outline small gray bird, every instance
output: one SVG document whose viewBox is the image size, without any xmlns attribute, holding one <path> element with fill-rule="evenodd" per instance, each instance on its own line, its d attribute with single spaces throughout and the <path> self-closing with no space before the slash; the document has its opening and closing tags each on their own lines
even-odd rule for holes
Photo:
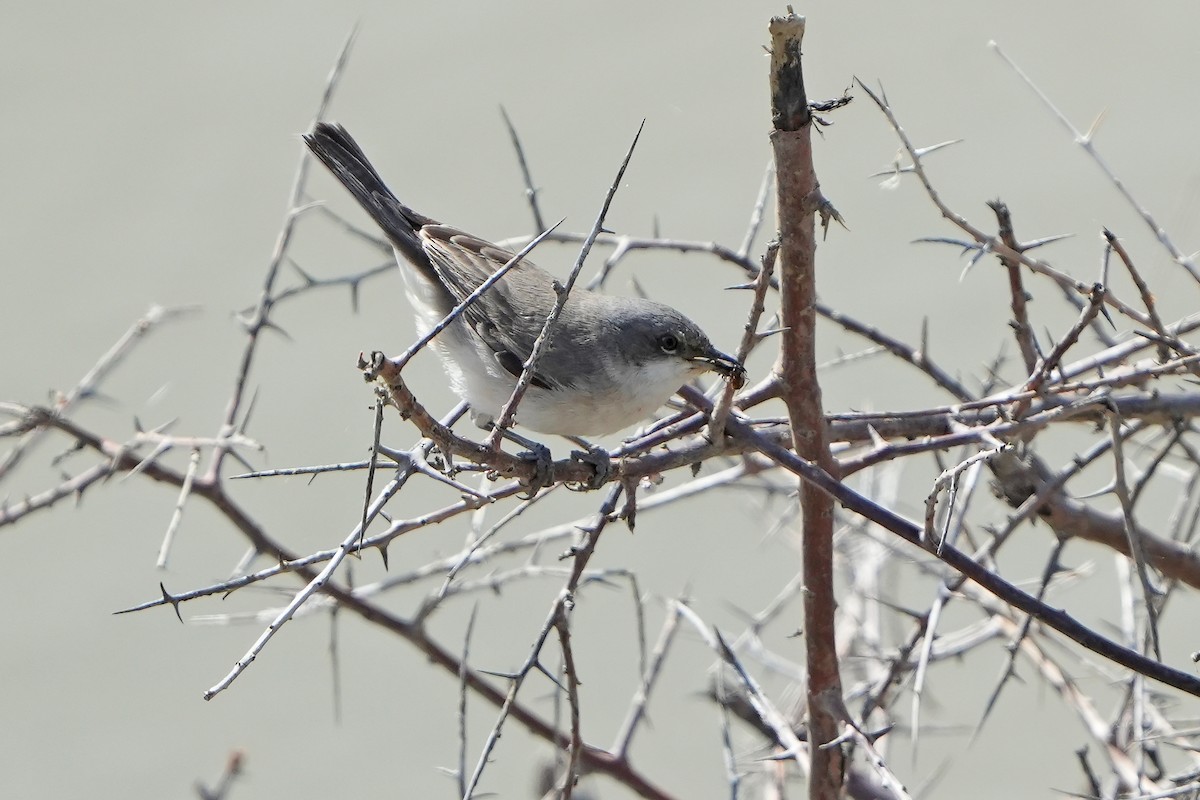
<svg viewBox="0 0 1200 800">
<path fill-rule="evenodd" d="M 516 412 L 521 425 L 539 432 L 572 436 L 601 435 L 621 430 L 648 417 L 682 385 L 705 371 L 714 370 L 741 386 L 746 371 L 737 360 L 717 350 L 696 324 L 670 306 L 647 299 L 611 296 L 573 288 L 556 323 L 550 344 L 538 363 L 530 385 Z M 339 124 L 320 122 L 303 138 L 311 151 L 338 179 L 384 232 L 397 256 L 422 336 L 515 254 L 418 213 L 405 205 L 389 190 L 354 139 Z M 476 422 L 484 426 L 496 417 L 510 397 L 536 339 L 556 301 L 553 276 L 524 259 L 482 295 L 431 342 L 450 377 L 453 390 L 470 404 Z"/>
</svg>

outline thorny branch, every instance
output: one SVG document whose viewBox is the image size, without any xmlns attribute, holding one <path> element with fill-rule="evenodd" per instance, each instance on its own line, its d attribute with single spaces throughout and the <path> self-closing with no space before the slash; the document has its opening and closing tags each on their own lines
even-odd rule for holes
<svg viewBox="0 0 1200 800">
<path fill-rule="evenodd" d="M 251 586 L 276 586 L 290 574 L 303 585 L 283 605 L 247 615 L 189 616 L 193 621 L 266 625 L 259 639 L 208 697 L 229 686 L 289 621 L 339 608 L 406 642 L 462 687 L 462 716 L 469 699 L 481 699 L 500 710 L 470 771 L 464 731 L 458 778 L 464 798 L 475 792 L 509 719 L 566 756 L 556 777 L 557 797 L 569 797 L 586 775 L 604 774 L 643 798 L 677 796 L 655 782 L 656 765 L 633 766 L 633 742 L 645 735 L 666 662 L 682 658 L 676 629 L 684 621 L 711 647 L 711 660 L 738 681 L 712 693 L 727 723 L 741 720 L 777 752 L 769 764 L 747 757 L 721 732 L 734 793 L 751 779 L 775 786 L 814 763 L 801 718 L 760 678 L 774 674 L 802 687 L 812 677 L 789 639 L 768 635 L 801 606 L 806 589 L 796 579 L 735 638 L 721 635 L 686 598 L 667 599 L 660 639 L 639 664 L 628 714 L 608 749 L 591 743 L 583 698 L 607 677 L 586 659 L 572 609 L 598 588 L 620 582 L 633 588 L 639 622 L 651 607 L 628 568 L 592 565 L 608 524 L 686 502 L 710 491 L 735 489 L 758 506 L 764 529 L 790 530 L 796 514 L 776 509 L 798 477 L 839 502 L 833 562 L 854 588 L 833 619 L 844 686 L 822 700 L 839 730 L 825 741 L 846 754 L 846 791 L 855 797 L 900 797 L 906 794 L 886 751 L 893 724 L 920 720 L 901 711 L 908 686 L 918 698 L 943 664 L 998 638 L 1009 642 L 987 709 L 1022 665 L 1031 668 L 1077 716 L 1093 746 L 1085 760 L 1089 780 L 1104 791 L 1159 796 L 1197 790 L 1196 733 L 1170 717 L 1169 694 L 1146 678 L 1194 695 L 1200 685 L 1160 622 L 1200 588 L 1200 453 L 1193 442 L 1200 354 L 1186 338 L 1200 326 L 1200 315 L 1165 321 L 1138 260 L 1107 228 L 1102 233 L 1102 278 L 1089 283 L 1030 251 L 1052 240 L 1021 241 L 1004 202 L 993 201 L 995 233 L 945 204 L 925 166 L 935 147 L 914 146 L 882 91 L 861 86 L 891 124 L 909 161 L 894 173 L 917 178 L 934 208 L 959 231 L 977 264 L 994 257 L 1008 277 L 1012 331 L 997 331 L 996 342 L 1016 334 L 1020 365 L 997 364 L 982 391 L 930 355 L 928 341 L 910 342 L 823 303 L 812 305 L 830 330 L 861 339 L 945 395 L 940 407 L 824 414 L 834 460 L 823 470 L 796 455 L 787 423 L 769 409 L 789 388 L 773 373 L 736 393 L 721 384 L 719 397 L 689 388 L 674 411 L 614 449 L 604 495 L 584 495 L 590 509 L 581 519 L 538 527 L 521 515 L 563 484 L 584 484 L 595 476 L 592 467 L 571 459 L 554 461 L 547 477 L 527 460 L 453 429 L 461 408 L 439 420 L 423 406 L 401 372 L 405 359 L 364 358 L 362 367 L 420 434 L 397 450 L 381 444 L 368 461 L 255 472 L 256 476 L 372 469 L 382 476 L 364 506 L 346 510 L 346 525 L 323 550 L 296 554 L 226 490 L 225 458 L 249 465 L 262 448 L 248 433 L 257 371 L 273 368 L 257 348 L 283 302 L 329 287 L 348 287 L 353 302 L 382 269 L 318 279 L 299 268 L 293 249 L 296 226 L 329 218 L 308 213 L 305 160 L 299 165 L 258 300 L 242 317 L 246 340 L 215 435 L 185 435 L 164 427 L 104 433 L 79 422 L 76 411 L 99 392 L 115 367 L 137 358 L 137 344 L 178 313 L 152 308 L 75 385 L 49 405 L 0 402 L 0 435 L 14 443 L 0 461 L 0 480 L 10 481 L 32 462 L 33 444 L 59 443 L 52 467 L 87 463 L 28 496 L 0 501 L 0 527 L 11 526 L 121 476 L 164 484 L 175 498 L 158 556 L 163 565 L 189 521 L 188 505 L 203 499 L 251 544 L 252 556 L 227 580 L 174 593 L 163 587 L 129 612 L 167 606 L 184 620 L 181 608 Z M 787 286 L 773 274 L 776 245 L 754 251 L 770 184 L 769 170 L 739 245 L 601 232 L 602 216 L 589 234 L 545 230 L 526 156 L 508 119 L 536 226 L 549 244 L 610 247 L 596 285 L 620 262 L 646 252 L 673 251 L 709 257 L 734 269 L 744 289 L 745 330 L 738 356 L 751 358 L 785 338 L 768 318 Z M 498 677 L 467 663 L 467 648 L 439 642 L 424 625 L 449 605 L 536 580 L 555 584 L 549 610 L 518 669 Z M 455 521 L 479 532 L 459 552 L 363 582 L 343 575 L 347 556 L 376 548 L 383 556 L 396 538 Z M 1086 550 L 1112 552 L 1122 566 L 1122 645 L 1099 634 L 1104 622 L 1057 593 L 1067 584 L 1096 578 L 1065 560 Z M 1028 591 L 997 560 L 1041 530 L 1053 533 L 1052 553 Z M 907 609 L 890 598 L 890 583 L 910 571 L 939 587 L 927 608 Z M 524 685 L 537 672 L 570 708 L 565 730 L 541 716 Z M 408 619 L 375 601 L 403 587 L 431 587 Z M 1194 276 L 1195 265 L 1113 177 L 1177 264 Z M 1029 297 L 1067 293 L 1070 317 L 1037 318 Z M 1106 715 L 1084 678 L 1117 679 L 1124 688 Z M 1118 297 L 1106 271 L 1113 253 L 1138 290 L 1135 301 Z M 1069 430 L 1091 440 L 1065 459 L 1053 449 L 1048 432 Z M 418 501 L 426 481 L 454 490 L 458 499 L 438 505 Z M 1176 501 L 1169 514 L 1155 515 L 1142 498 L 1165 489 Z M 949 631 L 946 607 L 966 604 L 978 620 Z M 988 508 L 976 486 L 987 473 L 1004 509 Z M 346 41 L 317 113 L 321 118 L 350 48 Z M 928 496 L 925 524 L 918 527 L 893 509 L 919 507 Z M 919 493 L 900 489 L 899 467 L 924 482 Z M 1096 494 L 1080 484 L 1103 471 L 1112 481 Z M 1072 129 L 1079 143 L 1102 165 L 1090 137 Z M 491 478 L 476 489 L 462 479 L 475 471 Z M 1109 310 L 1125 329 L 1101 331 Z M 561 564 L 540 564 L 547 553 L 565 550 Z M 280 287 L 289 263 L 300 283 Z M 1049 326 L 1062 333 L 1039 341 L 1036 332 Z M 1153 741 L 1170 742 L 1176 750 L 1164 757 Z M 545 667 L 555 646 L 562 671 Z M 389 425 L 385 439 L 411 429 Z"/>
</svg>

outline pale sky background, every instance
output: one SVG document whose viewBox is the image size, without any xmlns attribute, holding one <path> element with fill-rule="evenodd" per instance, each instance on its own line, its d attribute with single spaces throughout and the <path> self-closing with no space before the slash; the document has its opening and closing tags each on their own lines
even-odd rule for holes
<svg viewBox="0 0 1200 800">
<path fill-rule="evenodd" d="M 616 231 L 708 240 L 738 246 L 768 157 L 767 20 L 785 6 L 767 2 L 429 3 L 8 3 L 0 11 L 0 366 L 0 399 L 39 402 L 71 386 L 150 305 L 197 306 L 200 312 L 153 335 L 78 419 L 114 436 L 176 419 L 176 433 L 212 434 L 220 418 L 243 338 L 232 314 L 256 301 L 298 158 L 334 56 L 355 23 L 360 32 L 330 114 L 352 130 L 401 197 L 422 211 L 490 239 L 528 233 L 532 225 L 499 105 L 504 104 L 523 137 L 547 217 L 586 230 L 640 120 L 647 126 L 607 225 Z M 181 626 L 168 610 L 115 618 L 110 612 L 156 596 L 159 580 L 176 592 L 222 580 L 246 548 L 237 534 L 199 503 L 189 507 L 169 570 L 153 567 L 175 492 L 137 479 L 96 487 L 82 499 L 0 532 L 0 725 L 0 795 L 25 798 L 194 796 L 193 781 L 214 781 L 231 750 L 245 751 L 248 773 L 231 797 L 453 797 L 453 783 L 438 769 L 455 764 L 456 685 L 410 650 L 352 618 L 341 619 L 342 721 L 332 711 L 327 618 L 291 624 L 231 690 L 207 704 L 200 697 L 256 639 L 262 626 Z M 1076 233 L 1043 254 L 1087 282 L 1097 277 L 1101 225 L 1120 234 L 1158 291 L 1168 320 L 1195 309 L 1195 291 L 1067 133 L 986 44 L 996 39 L 1082 129 L 1106 112 L 1097 140 L 1108 161 L 1187 253 L 1200 247 L 1200 110 L 1194 83 L 1200 4 L 1097 2 L 822 2 L 795 7 L 809 18 L 805 69 L 812 98 L 838 97 L 857 76 L 882 86 L 918 144 L 965 139 L 929 162 L 950 204 L 989 228 L 988 199 L 1004 198 L 1023 238 Z M 911 240 L 953 233 L 911 182 L 891 191 L 869 177 L 893 160 L 898 146 L 880 113 L 858 90 L 815 146 L 822 188 L 848 221 L 820 246 L 822 299 L 914 343 L 927 316 L 932 350 L 952 370 L 975 376 L 1005 340 L 1008 309 L 1002 273 L 986 262 L 964 277 L 958 252 Z M 291 340 L 273 337 L 261 348 L 254 436 L 269 446 L 260 464 L 273 467 L 361 459 L 370 440 L 370 397 L 352 366 L 360 349 L 402 350 L 412 331 L 397 275 L 366 286 L 358 315 L 343 296 L 310 296 L 278 312 Z M 760 610 L 795 571 L 795 552 L 755 502 L 728 493 L 608 534 L 593 565 L 637 569 L 648 594 L 695 596 L 706 619 L 736 628 L 740 610 Z M 915 764 L 898 748 L 895 765 L 913 790 L 941 773 L 927 797 L 1041 797 L 1080 786 L 1072 752 L 1088 738 L 1033 677 L 1007 690 L 1004 705 L 972 748 L 962 735 L 926 738 Z M 635 761 L 653 779 L 682 798 L 725 798 L 715 711 L 700 697 L 711 656 L 690 636 L 669 668 Z M 589 741 L 610 743 L 635 683 L 628 592 L 610 591 L 581 604 L 576 621 Z M 357 519 L 362 479 L 354 476 L 240 485 L 236 496 L 297 551 L 334 546 Z M 639 256 L 623 265 L 611 288 L 628 293 L 631 278 L 700 321 L 720 346 L 736 346 L 745 297 L 722 292 L 739 277 L 705 257 Z M 477 645 L 481 667 L 504 671 L 519 663 L 561 583 L 550 579 L 482 602 Z M 914 408 L 946 401 L 910 372 L 877 363 L 836 372 L 824 387 L 827 408 Z M 943 673 L 927 711 L 929 722 L 975 720 L 1000 665 L 1000 650 Z M 302 227 L 296 252 L 307 272 L 327 276 L 376 263 L 376 256 L 318 219 Z M 529 797 L 533 766 L 549 752 L 510 723 L 482 788 L 503 797 Z M 393 546 L 392 568 L 457 551 L 465 529 L 454 523 Z M 256 591 L 184 608 L 185 617 L 276 606 L 286 595 Z M 0 492 L 15 499 L 55 481 L 46 446 Z M 312 192 L 348 214 L 352 204 L 328 177 L 314 173 Z M 469 603 L 432 623 L 453 647 Z M 495 711 L 474 704 L 470 764 Z M 426 359 L 426 396 L 450 403 L 437 365 Z M 597 496 L 575 495 L 557 507 L 565 519 L 588 513 Z M 798 658 L 786 624 L 769 630 L 769 645 Z M 821 341 L 826 357 L 863 344 L 831 335 Z M 564 270 L 574 253 L 561 247 L 538 260 Z M 1070 317 L 1048 306 L 1039 321 L 1062 331 Z M 1032 540 L 1028 576 L 1037 575 L 1046 543 Z M 408 614 L 420 593 L 390 597 L 389 607 Z M 594 796 L 623 799 L 624 790 L 595 781 Z M 525 689 L 545 709 L 548 683 Z M 913 494 L 900 510 L 915 514 L 924 494 Z M 362 562 L 364 581 L 381 575 L 375 562 Z M 396 443 L 412 440 L 393 420 Z M 524 532 L 550 520 L 534 514 Z"/>
</svg>

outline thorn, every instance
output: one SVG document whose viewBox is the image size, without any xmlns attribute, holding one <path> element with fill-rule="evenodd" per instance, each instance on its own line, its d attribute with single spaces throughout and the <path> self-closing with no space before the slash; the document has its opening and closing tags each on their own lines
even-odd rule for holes
<svg viewBox="0 0 1200 800">
<path fill-rule="evenodd" d="M 1082 500 L 1092 499 L 1115 492 L 1116 487 L 1115 482 L 1111 482 L 1107 485 L 1088 493 L 1080 495 L 1075 495 L 1073 499 Z"/>
<path fill-rule="evenodd" d="M 566 692 L 565 688 L 555 675 L 542 664 L 540 660 L 534 662 L 533 668 L 542 674 Z"/>
<path fill-rule="evenodd" d="M 491 675 L 491 676 L 510 680 L 514 680 L 520 677 L 518 673 L 496 671 L 479 668 L 478 671 L 484 674 Z"/>
<path fill-rule="evenodd" d="M 960 283 L 964 281 L 968 273 L 982 258 L 991 253 L 992 249 L 990 241 L 983 246 L 978 248 L 974 255 L 968 261 L 960 275 L 959 279 Z"/>
<path fill-rule="evenodd" d="M 300 267 L 298 263 L 293 259 L 289 257 L 287 260 L 290 267 L 296 272 L 297 272 L 308 287 L 314 286 L 317 282 L 316 279 Z"/>
<path fill-rule="evenodd" d="M 241 422 L 236 429 L 239 434 L 245 434 L 247 428 L 252 414 L 255 408 L 260 390 L 256 387 L 250 398 L 246 411 Z"/>
<path fill-rule="evenodd" d="M 781 326 L 761 331 L 756 334 L 757 339 L 762 340 L 767 338 L 790 330 L 790 326 Z"/>
<path fill-rule="evenodd" d="M 887 440 L 882 437 L 877 431 L 873 425 L 868 424 L 868 432 L 873 445 L 877 448 L 882 448 L 887 446 L 888 444 Z"/>
<path fill-rule="evenodd" d="M 957 139 L 953 140 L 950 140 L 922 148 L 916 148 L 914 151 L 918 158 L 922 157 L 928 154 L 964 141 L 963 139 Z"/>
<path fill-rule="evenodd" d="M 292 336 L 288 332 L 273 321 L 268 319 L 265 319 L 262 324 L 262 328 L 273 330 L 289 341 L 294 341 Z"/>
<path fill-rule="evenodd" d="M 164 602 L 169 603 L 174 609 L 178 619 L 182 625 L 183 621 L 179 607 L 180 601 L 169 593 L 165 588 L 164 584 L 160 581 L 160 588 Z"/>
<path fill-rule="evenodd" d="M 1080 141 L 1084 143 L 1089 143 L 1092 139 L 1107 115 L 1107 109 L 1103 109 L 1094 120 L 1086 133 L 1082 137 Z"/>
<path fill-rule="evenodd" d="M 1051 235 L 1019 244 L 1017 249 L 1021 252 L 1025 252 L 1032 249 L 1059 241 L 1064 239 L 1073 238 L 1074 234 L 1066 233 L 1068 234 Z"/>
</svg>

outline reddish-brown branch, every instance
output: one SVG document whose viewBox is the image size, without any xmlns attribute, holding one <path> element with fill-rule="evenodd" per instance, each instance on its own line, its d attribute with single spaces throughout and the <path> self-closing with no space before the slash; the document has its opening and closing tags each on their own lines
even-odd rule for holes
<svg viewBox="0 0 1200 800">
<path fill-rule="evenodd" d="M 803 80 L 801 51 L 805 19 L 791 14 L 771 19 L 771 83 L 773 130 L 771 138 L 776 166 L 780 249 L 780 290 L 783 327 L 779 371 L 796 454 L 836 476 L 837 467 L 829 449 L 816 367 L 815 343 L 816 291 L 815 264 L 815 214 L 824 210 L 813 166 L 811 144 L 811 116 Z M 840 737 L 842 694 L 835 636 L 833 578 L 833 498 L 806 481 L 800 491 L 803 521 L 804 630 L 808 672 L 807 719 L 810 747 L 809 797 L 831 800 L 840 797 L 846 765 L 841 747 L 822 747 Z"/>
</svg>

